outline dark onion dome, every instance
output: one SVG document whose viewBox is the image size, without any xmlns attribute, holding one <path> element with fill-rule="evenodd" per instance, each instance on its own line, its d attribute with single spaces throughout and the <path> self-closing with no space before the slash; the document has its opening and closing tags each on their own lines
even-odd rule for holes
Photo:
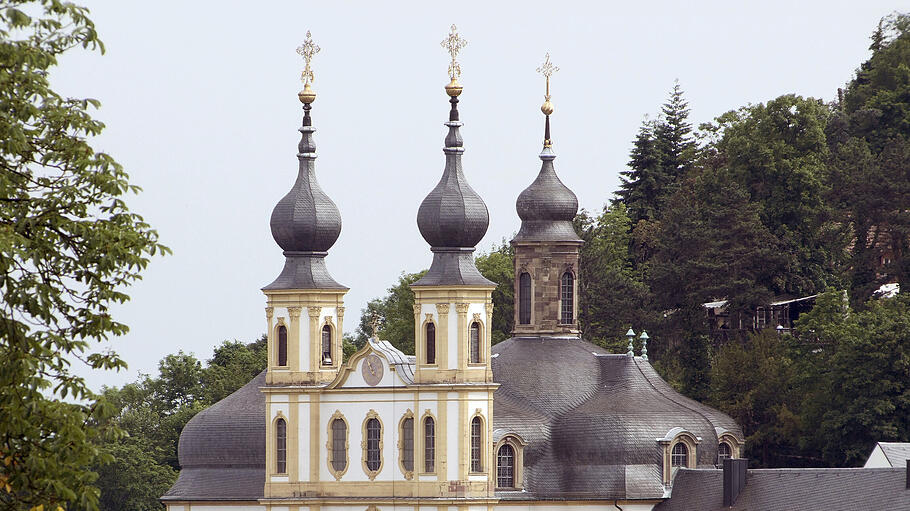
<svg viewBox="0 0 910 511">
<path fill-rule="evenodd" d="M 579 339 L 539 337 L 517 337 L 493 346 L 492 370 L 495 382 L 500 384 L 494 395 L 493 428 L 513 432 L 529 443 L 525 451 L 525 492 L 535 498 L 660 499 L 664 494 L 660 440 L 679 427 L 701 438 L 696 454 L 698 467 L 715 466 L 719 431 L 728 431 L 742 441 L 742 431 L 731 418 L 716 410 L 680 395 L 661 379 L 646 360 L 626 355 L 608 354 L 604 349 Z"/>
<path fill-rule="evenodd" d="M 180 435 L 178 447 L 178 460 L 181 468 L 178 479 L 161 500 L 255 500 L 263 497 L 265 478 L 265 400 L 260 388 L 265 385 L 265 370 L 254 379 L 230 395 L 194 416 L 186 425 Z"/>
<path fill-rule="evenodd" d="M 555 171 L 553 161 L 556 156 L 550 147 L 545 147 L 539 156 L 542 162 L 540 172 L 532 184 L 522 191 L 517 200 L 516 207 L 519 216 L 522 221 L 521 228 L 513 241 L 580 241 L 573 227 L 573 222 L 578 210 L 578 201 L 576 195 L 562 183 Z"/>
<path fill-rule="evenodd" d="M 311 104 L 305 103 L 303 125 L 299 130 L 302 135 L 298 148 L 299 169 L 297 178 L 291 189 L 278 203 L 273 210 L 270 222 L 271 231 L 274 239 L 284 252 L 286 263 L 282 272 L 276 280 L 263 289 L 269 290 L 280 289 L 347 289 L 332 278 L 325 265 L 324 258 L 339 236 L 342 224 L 340 214 L 336 205 L 320 187 L 315 176 L 316 147 L 313 136 L 314 130 L 310 116 Z"/>
<path fill-rule="evenodd" d="M 458 285 L 495 285 L 481 275 L 474 264 L 472 253 L 487 231 L 490 218 L 485 203 L 467 182 L 462 167 L 463 142 L 459 129 L 463 125 L 459 120 L 457 108 L 458 98 L 452 95 L 449 122 L 445 123 L 449 130 L 445 140 L 444 152 L 446 159 L 445 169 L 439 182 L 423 201 L 418 210 L 417 223 L 422 236 L 431 246 L 434 256 L 429 272 L 413 285 L 417 286 Z"/>
</svg>

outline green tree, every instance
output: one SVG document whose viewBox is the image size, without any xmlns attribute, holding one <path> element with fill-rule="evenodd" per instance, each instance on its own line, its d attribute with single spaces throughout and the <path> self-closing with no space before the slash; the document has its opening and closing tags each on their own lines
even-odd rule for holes
<svg viewBox="0 0 910 511">
<path fill-rule="evenodd" d="M 657 123 L 647 118 L 642 122 L 633 145 L 628 165 L 628 169 L 620 172 L 620 189 L 616 194 L 620 202 L 625 205 L 634 224 L 656 218 L 659 205 L 659 200 L 663 192 L 662 186 L 664 181 L 660 175 L 660 155 L 654 133 Z"/>
<path fill-rule="evenodd" d="M 476 257 L 476 265 L 481 274 L 486 278 L 496 283 L 497 287 L 492 293 L 493 312 L 491 334 L 491 343 L 494 345 L 511 337 L 511 333 L 514 327 L 514 252 L 512 246 L 504 239 L 498 246 L 494 246 L 490 253 L 482 253 Z"/>
<path fill-rule="evenodd" d="M 201 384 L 203 389 L 204 401 L 208 403 L 214 403 L 222 399 L 244 385 L 255 377 L 267 367 L 267 338 L 264 334 L 258 340 L 247 344 L 237 341 L 224 341 L 220 346 L 216 347 L 212 358 L 207 361 L 207 366 L 203 371 Z"/>
<path fill-rule="evenodd" d="M 154 253 L 168 250 L 159 244 L 157 234 L 137 215 L 129 211 L 123 197 L 137 191 L 120 165 L 109 155 L 93 151 L 89 142 L 105 125 L 91 117 L 90 110 L 99 106 L 98 100 L 67 98 L 50 88 L 50 73 L 60 55 L 75 47 L 104 51 L 86 8 L 52 0 L 34 1 L 6 0 L 0 9 L 0 148 L 3 170 L 0 174 L 0 285 L 5 293 L 0 316 L 0 410 L 0 450 L 5 462 L 0 465 L 0 506 L 22 510 L 39 505 L 49 510 L 72 503 L 93 510 L 99 501 L 92 464 L 111 458 L 98 446 L 105 440 L 105 429 L 98 427 L 113 410 L 86 387 L 84 380 L 72 372 L 71 363 L 83 363 L 93 369 L 125 368 L 125 363 L 112 351 L 91 352 L 92 343 L 125 334 L 128 327 L 110 317 L 109 306 L 129 300 L 123 290 L 138 278 Z M 71 398 L 82 404 L 65 403 L 60 399 Z"/>
<path fill-rule="evenodd" d="M 413 308 L 415 301 L 414 294 L 410 286 L 426 274 L 426 270 L 416 273 L 402 273 L 399 277 L 398 282 L 387 290 L 386 296 L 372 300 L 367 305 L 362 311 L 355 338 L 355 343 L 358 348 L 362 347 L 372 335 L 372 322 L 375 318 L 379 323 L 378 335 L 406 354 L 414 354 L 415 329 Z"/>
</svg>

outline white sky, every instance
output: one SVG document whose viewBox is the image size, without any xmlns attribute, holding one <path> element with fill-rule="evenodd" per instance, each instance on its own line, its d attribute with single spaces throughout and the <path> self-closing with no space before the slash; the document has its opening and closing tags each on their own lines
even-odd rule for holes
<svg viewBox="0 0 910 511">
<path fill-rule="evenodd" d="M 55 86 L 65 95 L 100 98 L 104 106 L 96 116 L 109 126 L 94 145 L 119 160 L 144 192 L 127 203 L 155 227 L 174 255 L 153 260 L 142 281 L 128 291 L 133 301 L 115 310 L 115 317 L 131 326 L 130 333 L 112 344 L 131 366 L 127 372 L 89 374 L 90 386 L 119 385 L 155 370 L 159 359 L 182 348 L 204 360 L 223 339 L 255 340 L 265 329 L 263 286 L 279 275 L 284 259 L 267 225 L 273 206 L 291 187 L 297 172 L 296 146 L 302 112 L 297 97 L 302 60 L 295 52 L 309 28 L 322 50 L 314 60 L 318 98 L 314 105 L 319 182 L 341 210 L 344 228 L 326 263 L 336 280 L 348 286 L 346 328 L 352 331 L 367 300 L 382 295 L 402 272 L 427 268 L 432 257 L 416 226 L 416 208 L 442 175 L 448 54 L 439 45 L 453 22 L 469 43 L 460 56 L 464 91 L 460 104 L 466 177 L 489 206 L 491 221 L 481 251 L 518 230 L 514 199 L 537 175 L 542 132 L 543 79 L 535 72 L 547 50 L 560 70 L 551 81 L 556 112 L 551 121 L 559 174 L 587 210 L 598 210 L 613 193 L 644 114 L 655 115 L 678 77 L 690 103 L 692 124 L 708 121 L 728 110 L 791 93 L 831 100 L 868 54 L 869 37 L 879 18 L 907 4 L 899 1 L 625 2 L 320 2 L 172 2 L 87 1 L 108 53 L 103 56 L 73 53 L 53 73 Z"/>
</svg>

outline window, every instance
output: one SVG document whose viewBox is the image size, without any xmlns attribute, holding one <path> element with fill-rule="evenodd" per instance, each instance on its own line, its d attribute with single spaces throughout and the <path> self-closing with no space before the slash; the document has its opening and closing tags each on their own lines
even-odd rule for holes
<svg viewBox="0 0 910 511">
<path fill-rule="evenodd" d="M 426 364 L 435 364 L 436 353 L 435 330 L 435 325 L 432 323 L 428 323 L 426 326 Z"/>
<path fill-rule="evenodd" d="M 519 282 L 519 324 L 530 324 L 531 320 L 531 279 L 529 273 L 525 272 L 520 275 Z"/>
<path fill-rule="evenodd" d="M 407 471 L 413 471 L 414 465 L 414 419 L 409 417 L 402 422 L 402 432 L 401 430 L 402 446 L 401 459 L 403 468 Z"/>
<path fill-rule="evenodd" d="M 471 471 L 476 473 L 483 471 L 482 460 L 482 452 L 481 448 L 482 442 L 482 419 L 476 415 L 472 420 L 471 427 Z"/>
<path fill-rule="evenodd" d="M 427 417 L 424 422 L 424 471 L 428 473 L 435 472 L 435 420 L 431 417 Z"/>
<path fill-rule="evenodd" d="M 730 446 L 727 442 L 720 442 L 718 445 L 718 464 L 722 464 L 724 459 L 732 458 L 732 450 Z"/>
<path fill-rule="evenodd" d="M 368 470 L 373 471 L 378 471 L 381 466 L 381 460 L 380 441 L 382 432 L 382 428 L 378 419 L 374 418 L 370 418 L 367 422 L 366 427 L 367 436 L 366 445 L 366 465 Z"/>
<path fill-rule="evenodd" d="M 471 324 L 470 331 L 470 363 L 480 363 L 480 324 L 476 321 Z"/>
<path fill-rule="evenodd" d="M 287 473 L 287 430 L 286 421 L 280 417 L 276 422 L 276 472 L 280 474 Z"/>
<path fill-rule="evenodd" d="M 570 324 L 574 323 L 574 277 L 572 273 L 567 271 L 561 276 L 561 318 L 560 322 L 563 324 Z"/>
<path fill-rule="evenodd" d="M 334 470 L 340 472 L 345 470 L 347 462 L 346 444 L 347 426 L 343 419 L 337 418 L 332 421 L 331 431 L 332 435 L 332 456 L 331 463 Z"/>
<path fill-rule="evenodd" d="M 332 365 L 332 349 L 331 344 L 332 330 L 330 325 L 327 324 L 322 327 L 322 365 Z"/>
<path fill-rule="evenodd" d="M 282 325 L 278 327 L 278 332 L 277 365 L 280 366 L 287 366 L 287 331 L 286 326 Z"/>
<path fill-rule="evenodd" d="M 671 456 L 671 466 L 676 467 L 688 467 L 687 459 L 688 461 L 688 449 L 685 443 L 679 442 L 673 446 Z"/>
<path fill-rule="evenodd" d="M 499 449 L 497 455 L 497 487 L 504 488 L 511 488 L 515 487 L 515 453 L 513 447 L 509 444 L 503 444 Z"/>
</svg>

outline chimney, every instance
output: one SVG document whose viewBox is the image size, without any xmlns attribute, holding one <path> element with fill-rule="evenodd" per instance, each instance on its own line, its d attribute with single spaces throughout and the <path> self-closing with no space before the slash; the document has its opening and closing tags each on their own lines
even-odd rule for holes
<svg viewBox="0 0 910 511">
<path fill-rule="evenodd" d="M 748 464 L 748 459 L 739 459 L 727 458 L 723 460 L 723 503 L 724 507 L 729 507 L 733 506 L 746 483 L 746 471 Z"/>
</svg>

